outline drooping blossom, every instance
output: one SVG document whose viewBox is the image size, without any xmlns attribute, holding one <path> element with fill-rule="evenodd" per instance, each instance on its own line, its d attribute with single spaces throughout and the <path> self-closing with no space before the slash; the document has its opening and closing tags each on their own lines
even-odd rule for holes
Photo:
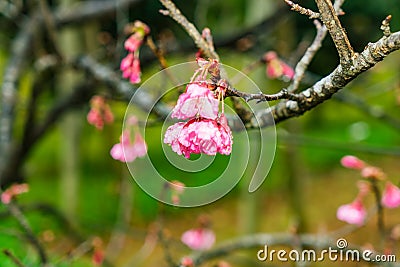
<svg viewBox="0 0 400 267">
<path fill-rule="evenodd" d="M 97 95 L 92 97 L 90 101 L 90 105 L 91 109 L 87 115 L 87 120 L 89 124 L 94 125 L 97 129 L 102 130 L 104 126 L 104 124 L 111 124 L 114 120 L 114 116 L 111 110 L 109 105 L 107 104 L 106 99 L 102 96 Z"/>
<path fill-rule="evenodd" d="M 173 110 L 171 117 L 181 119 L 189 119 L 198 116 L 205 118 L 212 119 L 216 119 L 218 115 L 219 103 L 215 96 L 213 92 L 209 90 L 206 86 L 199 83 L 190 83 L 187 87 L 186 92 L 180 95 L 176 105 Z"/>
<path fill-rule="evenodd" d="M 141 73 L 139 55 L 139 49 L 143 42 L 145 37 L 150 33 L 150 29 L 147 25 L 140 21 L 135 21 L 134 23 L 127 26 L 125 31 L 130 35 L 124 43 L 124 47 L 128 52 L 127 57 L 123 58 L 120 65 L 120 69 L 122 73 L 123 78 L 129 79 L 130 82 L 134 84 L 141 82 Z"/>
<path fill-rule="evenodd" d="M 139 132 L 136 133 L 134 142 L 132 142 L 130 136 L 132 132 L 128 129 L 122 133 L 120 138 L 120 142 L 114 145 L 111 150 L 110 153 L 113 158 L 122 162 L 130 162 L 134 161 L 138 157 L 144 157 L 147 152 L 147 146 L 143 138 Z"/>
<path fill-rule="evenodd" d="M 264 62 L 265 60 L 266 66 L 266 74 L 269 78 L 273 79 L 282 78 L 286 80 L 292 80 L 295 74 L 293 68 L 288 65 L 281 60 L 278 56 L 276 52 L 272 51 L 268 51 L 263 57 Z"/>
<path fill-rule="evenodd" d="M 140 62 L 139 58 L 134 55 L 133 53 L 129 53 L 124 59 L 122 59 L 120 66 L 122 73 L 123 78 L 129 79 L 130 83 L 136 84 L 141 82 L 141 75 Z"/>
<path fill-rule="evenodd" d="M 219 114 L 219 101 L 223 99 L 227 86 L 227 82 L 220 77 L 219 61 L 215 60 L 206 60 L 202 58 L 197 58 L 197 63 L 199 67 L 195 72 L 185 92 L 179 98 L 171 116 L 175 118 L 184 119 L 188 119 L 188 122 L 178 122 L 168 128 L 165 134 L 164 143 L 169 144 L 174 152 L 189 158 L 192 153 L 196 154 L 203 153 L 209 155 L 216 155 L 216 153 L 230 155 L 232 148 L 232 135 L 224 113 L 223 104 Z M 208 73 L 211 75 L 215 92 L 211 91 L 207 85 L 208 83 L 206 79 Z M 216 78 L 219 81 L 215 82 Z"/>
<path fill-rule="evenodd" d="M 396 208 L 400 206 L 400 188 L 391 183 L 392 182 L 387 182 L 382 197 L 381 202 L 384 207 L 391 208 Z"/>
<path fill-rule="evenodd" d="M 365 162 L 354 156 L 348 155 L 343 157 L 342 157 L 341 161 L 341 165 L 346 168 L 353 169 L 361 170 L 362 169 L 366 166 Z"/>
<path fill-rule="evenodd" d="M 2 193 L 0 199 L 1 197 L 1 202 L 5 204 L 9 204 L 14 197 L 20 194 L 25 193 L 29 191 L 29 185 L 25 183 L 21 183 L 23 184 L 14 184 L 9 187 L 4 191 Z"/>
<path fill-rule="evenodd" d="M 169 127 L 166 132 L 164 140 L 165 143 L 171 145 L 173 151 L 180 155 L 184 155 L 188 159 L 192 153 L 196 154 L 203 153 L 209 155 L 215 155 L 218 153 L 228 155 L 231 153 L 232 145 L 232 136 L 229 127 L 219 121 L 205 118 L 195 118 L 185 123 L 179 122 Z M 220 116 L 224 118 L 224 114 Z"/>
<path fill-rule="evenodd" d="M 367 214 L 366 210 L 361 201 L 358 197 L 357 199 L 352 202 L 353 203 L 343 205 L 338 208 L 337 213 L 337 218 L 342 221 L 346 222 L 350 224 L 354 224 L 359 226 L 363 225 L 364 222 Z"/>
<path fill-rule="evenodd" d="M 183 234 L 181 237 L 181 241 L 193 250 L 205 250 L 211 248 L 212 246 L 215 242 L 215 235 L 213 231 L 209 229 L 205 228 L 199 228 L 197 229 L 192 229 L 185 232 Z"/>
</svg>

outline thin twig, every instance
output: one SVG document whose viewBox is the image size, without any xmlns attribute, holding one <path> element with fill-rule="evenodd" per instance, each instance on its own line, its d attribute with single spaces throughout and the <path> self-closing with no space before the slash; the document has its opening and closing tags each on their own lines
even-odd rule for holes
<svg viewBox="0 0 400 267">
<path fill-rule="evenodd" d="M 3 254 L 7 256 L 16 266 L 21 267 L 26 267 L 10 250 L 6 249 L 4 249 L 3 252 Z"/>
<path fill-rule="evenodd" d="M 385 231 L 384 220 L 383 207 L 381 203 L 381 195 L 377 182 L 377 180 L 372 178 L 373 179 L 370 179 L 371 184 L 373 193 L 375 197 L 375 201 L 377 209 L 377 225 L 381 240 L 381 244 L 382 246 L 384 245 L 385 237 Z"/>
<path fill-rule="evenodd" d="M 172 1 L 168 0 L 160 0 L 161 3 L 167 8 L 168 12 L 161 12 L 168 15 L 184 28 L 187 33 L 191 36 L 198 48 L 202 50 L 207 57 L 219 60 L 219 56 L 214 50 L 214 48 L 209 46 L 200 33 L 193 24 L 188 21 L 187 19 L 175 5 Z"/>
<path fill-rule="evenodd" d="M 11 215 L 15 218 L 23 230 L 26 237 L 31 244 L 36 250 L 39 256 L 42 263 L 42 264 L 46 265 L 48 261 L 48 258 L 45 250 L 33 232 L 26 218 L 23 214 L 19 208 L 16 203 L 12 202 L 11 203 L 7 205 Z"/>
<path fill-rule="evenodd" d="M 63 58 L 61 51 L 59 48 L 58 43 L 57 32 L 55 22 L 53 15 L 53 14 L 49 8 L 49 7 L 46 0 L 39 0 L 39 4 L 42 16 L 43 16 L 44 24 L 48 35 L 51 42 L 50 42 L 52 49 L 55 53 L 59 60 L 62 60 Z"/>
<path fill-rule="evenodd" d="M 300 83 L 304 76 L 305 72 L 315 55 L 322 45 L 322 41 L 323 41 L 326 35 L 327 31 L 326 27 L 323 25 L 321 25 L 319 21 L 315 20 L 314 23 L 316 27 L 317 31 L 317 33 L 312 43 L 307 49 L 305 53 L 298 63 L 297 64 L 295 68 L 295 74 L 292 82 L 288 88 L 288 91 L 292 93 L 298 90 Z"/>
<path fill-rule="evenodd" d="M 289 0 L 284 0 L 290 7 L 291 5 L 291 10 L 295 11 L 303 15 L 305 15 L 309 17 L 311 19 L 318 19 L 320 16 L 320 14 L 309 9 L 303 7 L 297 4 L 296 4 Z"/>
<path fill-rule="evenodd" d="M 301 95 L 290 93 L 289 93 L 287 89 L 283 89 L 279 92 L 275 94 L 265 94 L 261 92 L 259 93 L 247 93 L 239 91 L 236 89 L 232 87 L 228 87 L 226 91 L 226 96 L 235 96 L 243 98 L 246 102 L 253 100 L 257 100 L 258 103 L 261 102 L 278 100 L 283 99 L 288 99 L 294 101 L 300 101 L 303 99 Z"/>
</svg>

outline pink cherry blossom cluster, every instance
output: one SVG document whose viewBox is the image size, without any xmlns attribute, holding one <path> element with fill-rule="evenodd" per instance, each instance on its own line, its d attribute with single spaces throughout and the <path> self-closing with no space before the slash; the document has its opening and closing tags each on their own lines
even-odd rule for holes
<svg viewBox="0 0 400 267">
<path fill-rule="evenodd" d="M 24 183 L 20 184 L 14 184 L 7 188 L 1 195 L 1 202 L 4 204 L 9 204 L 14 197 L 20 194 L 25 193 L 29 191 L 29 187 L 28 184 Z"/>
<path fill-rule="evenodd" d="M 116 144 L 111 148 L 110 153 L 113 159 L 123 162 L 130 162 L 134 161 L 138 157 L 144 157 L 147 152 L 147 145 L 137 128 L 137 118 L 133 116 L 127 120 L 127 127 L 122 133 L 120 137 L 120 142 Z M 132 132 L 136 133 L 135 134 L 134 141 L 131 140 Z"/>
<path fill-rule="evenodd" d="M 370 184 L 360 181 L 358 184 L 359 192 L 355 200 L 351 203 L 340 206 L 337 211 L 337 218 L 350 224 L 360 225 L 364 224 L 367 213 L 362 201 L 365 196 L 370 192 Z M 382 181 L 386 179 L 385 173 L 378 167 L 368 165 L 368 164 L 356 157 L 348 155 L 342 158 L 341 161 L 342 166 L 352 169 L 359 170 L 362 177 L 366 179 L 370 182 Z M 386 184 L 382 196 L 380 204 L 384 207 L 389 208 L 396 208 L 400 206 L 400 188 L 395 185 L 390 181 L 386 181 Z"/>
<path fill-rule="evenodd" d="M 90 108 L 91 108 L 88 114 L 87 115 L 87 119 L 88 123 L 96 127 L 97 129 L 102 130 L 105 124 L 111 124 L 114 120 L 114 116 L 111 110 L 109 105 L 107 104 L 106 99 L 102 96 L 96 95 L 91 98 L 90 103 Z"/>
<path fill-rule="evenodd" d="M 227 155 L 231 154 L 232 144 L 232 135 L 223 110 L 223 102 L 221 114 L 219 108 L 220 99 L 223 99 L 223 89 L 219 88 L 215 90 L 215 93 L 208 88 L 205 78 L 206 72 L 203 70 L 213 68 L 212 72 L 218 72 L 215 61 L 209 62 L 202 59 L 198 60 L 200 68 L 196 73 L 201 73 L 194 82 L 196 74 L 186 88 L 186 92 L 180 95 L 176 105 L 173 110 L 171 117 L 185 120 L 189 120 L 185 122 L 178 122 L 168 128 L 165 134 L 164 143 L 169 144 L 174 152 L 189 158 L 192 153 L 196 154 L 203 153 L 209 155 L 216 155 L 216 153 Z"/>
<path fill-rule="evenodd" d="M 265 53 L 263 57 L 263 60 L 266 64 L 266 76 L 272 79 L 282 79 L 285 81 L 289 81 L 293 79 L 295 73 L 292 67 L 291 67 L 284 62 L 278 57 L 277 53 L 273 51 L 268 51 L 270 52 Z"/>
<path fill-rule="evenodd" d="M 122 59 L 120 66 L 122 73 L 123 78 L 129 79 L 130 82 L 134 84 L 140 83 L 141 79 L 141 73 L 139 55 L 139 49 L 143 42 L 146 36 L 150 33 L 150 29 L 147 25 L 140 21 L 136 21 L 131 25 L 127 26 L 128 30 L 127 31 L 132 34 L 130 36 L 124 43 L 124 47 L 128 52 L 126 57 Z"/>
</svg>

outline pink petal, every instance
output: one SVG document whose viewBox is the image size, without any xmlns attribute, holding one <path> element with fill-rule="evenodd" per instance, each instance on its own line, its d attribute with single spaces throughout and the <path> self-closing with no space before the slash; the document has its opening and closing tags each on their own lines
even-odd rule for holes
<svg viewBox="0 0 400 267">
<path fill-rule="evenodd" d="M 214 93 L 210 91 L 207 87 L 200 85 L 196 83 L 192 83 L 187 86 L 187 89 L 185 93 L 181 94 L 175 107 L 172 113 L 171 117 L 181 119 L 187 119 L 192 118 L 198 115 L 205 118 L 215 119 L 218 115 L 219 101 L 215 98 Z"/>
<path fill-rule="evenodd" d="M 337 218 L 350 224 L 353 224 L 361 226 L 364 222 L 366 217 L 366 211 L 362 204 L 360 200 L 355 200 L 353 203 L 340 206 L 337 211 Z"/>
<path fill-rule="evenodd" d="M 349 156 L 344 156 L 341 160 L 341 162 L 342 166 L 347 168 L 354 169 L 361 169 L 365 167 L 365 163 L 361 160 L 358 158 L 354 156 L 348 155 Z"/>
<path fill-rule="evenodd" d="M 112 147 L 110 151 L 110 155 L 116 160 L 122 161 L 122 162 L 126 161 L 124 160 L 124 156 L 123 147 L 119 142 Z"/>
<path fill-rule="evenodd" d="M 124 43 L 124 48 L 130 52 L 132 52 L 132 53 L 138 50 L 138 49 L 142 43 L 144 37 L 139 34 L 132 34 Z"/>
<path fill-rule="evenodd" d="M 129 53 L 126 57 L 121 60 L 120 69 L 122 71 L 123 71 L 129 68 L 132 64 L 134 59 L 134 55 L 133 53 Z"/>
<path fill-rule="evenodd" d="M 205 250 L 211 248 L 215 241 L 215 236 L 214 232 L 208 229 L 201 228 L 199 229 L 195 229 L 189 230 L 182 234 L 181 241 L 185 244 L 190 248 L 194 250 Z"/>
<path fill-rule="evenodd" d="M 135 138 L 135 140 L 133 145 L 135 149 L 136 156 L 138 157 L 142 157 L 146 155 L 147 153 L 147 145 L 142 137 L 139 133 L 136 133 Z"/>
<path fill-rule="evenodd" d="M 381 202 L 383 206 L 387 207 L 388 208 L 396 208 L 400 206 L 400 189 L 396 186 L 393 184 L 389 182 L 387 182 L 383 194 Z"/>
</svg>

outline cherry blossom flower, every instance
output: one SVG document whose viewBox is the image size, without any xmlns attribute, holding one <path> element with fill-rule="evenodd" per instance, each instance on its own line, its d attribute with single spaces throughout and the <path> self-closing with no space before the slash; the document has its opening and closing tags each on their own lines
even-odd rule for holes
<svg viewBox="0 0 400 267">
<path fill-rule="evenodd" d="M 145 36 L 150 33 L 150 29 L 147 25 L 140 21 L 135 21 L 132 27 L 132 23 L 126 27 L 126 33 L 132 34 L 128 38 L 124 43 L 124 48 L 128 51 L 128 55 L 124 58 L 122 60 L 120 65 L 120 69 L 122 73 L 123 78 L 129 79 L 130 83 L 136 84 L 141 82 L 141 73 L 139 55 L 139 48 L 143 43 Z"/>
<path fill-rule="evenodd" d="M 387 182 L 383 194 L 381 201 L 381 202 L 384 207 L 391 208 L 396 208 L 400 206 L 400 191 L 399 187 L 396 186 L 390 182 Z"/>
<path fill-rule="evenodd" d="M 348 155 L 346 156 L 345 156 L 341 159 L 341 163 L 343 167 L 351 169 L 356 169 L 360 170 L 364 168 L 366 166 L 365 162 L 354 156 Z"/>
<path fill-rule="evenodd" d="M 130 83 L 136 84 L 141 82 L 141 74 L 140 63 L 139 58 L 132 53 L 130 53 L 123 59 L 122 60 L 120 66 L 122 73 L 123 78 L 129 79 Z"/>
<path fill-rule="evenodd" d="M 194 250 L 205 250 L 211 248 L 215 241 L 215 235 L 213 231 L 209 229 L 205 228 L 200 228 L 196 229 L 192 229 L 185 232 L 183 234 L 180 240 L 190 248 Z"/>
<path fill-rule="evenodd" d="M 275 51 L 269 51 L 264 55 L 263 59 L 266 63 L 266 74 L 269 78 L 273 79 L 282 78 L 286 80 L 292 80 L 295 74 L 293 68 L 288 65 L 281 60 L 279 58 Z"/>
<path fill-rule="evenodd" d="M 225 123 L 224 115 L 221 115 L 224 124 L 222 124 L 216 120 L 207 119 L 205 118 L 196 118 L 191 120 L 186 123 L 179 122 L 169 127 L 166 132 L 164 142 L 171 145 L 173 151 L 180 155 L 184 155 L 188 159 L 192 153 L 196 154 L 203 153 L 209 155 L 215 155 L 218 153 L 228 155 L 231 153 L 232 145 L 232 136 L 229 128 Z"/>
<path fill-rule="evenodd" d="M 29 191 L 29 185 L 25 183 L 21 183 L 23 184 L 14 184 L 9 187 L 3 192 L 2 193 L 0 199 L 1 197 L 1 202 L 5 204 L 9 204 L 14 197 L 20 194 L 25 193 Z"/>
<path fill-rule="evenodd" d="M 110 153 L 113 158 L 122 162 L 130 162 L 134 161 L 138 157 L 144 157 L 147 152 L 147 146 L 142 136 L 138 133 L 135 134 L 135 140 L 133 143 L 130 138 L 130 130 L 125 130 L 122 134 L 120 138 L 120 142 L 114 145 L 111 150 Z"/>
<path fill-rule="evenodd" d="M 216 119 L 218 115 L 219 101 L 215 97 L 214 93 L 200 83 L 190 83 L 187 87 L 186 92 L 180 95 L 177 103 L 172 113 L 171 117 L 181 119 L 187 119 L 192 118 L 196 116 L 200 116 L 206 118 L 212 119 Z"/>
<path fill-rule="evenodd" d="M 104 124 L 111 124 L 114 120 L 114 116 L 111 110 L 104 97 L 96 95 L 97 96 L 93 96 L 90 102 L 91 109 L 87 115 L 87 120 L 89 124 L 94 125 L 97 129 L 102 130 L 104 126 Z"/>
<path fill-rule="evenodd" d="M 342 221 L 344 221 L 350 224 L 354 224 L 360 226 L 364 223 L 367 213 L 360 199 L 358 198 L 350 204 L 346 204 L 339 207 L 337 211 L 337 218 Z"/>
</svg>

